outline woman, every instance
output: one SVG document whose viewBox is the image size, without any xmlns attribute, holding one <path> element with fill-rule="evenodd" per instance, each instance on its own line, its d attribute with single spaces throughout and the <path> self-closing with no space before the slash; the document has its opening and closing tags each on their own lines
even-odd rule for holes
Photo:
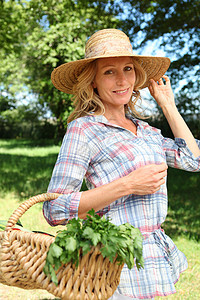
<svg viewBox="0 0 200 300">
<path fill-rule="evenodd" d="M 175 292 L 174 284 L 179 279 L 179 274 L 187 268 L 187 262 L 184 254 L 179 251 L 173 242 L 161 229 L 161 225 L 164 221 L 167 213 L 167 196 L 166 179 L 168 166 L 193 171 L 199 171 L 200 159 L 199 141 L 196 142 L 193 136 L 177 110 L 169 79 L 164 73 L 168 69 L 170 62 L 169 58 L 159 57 L 138 56 L 132 53 L 132 47 L 127 36 L 119 30 L 113 29 L 105 29 L 97 32 L 87 41 L 85 59 L 72 62 L 62 65 L 54 70 L 52 74 L 52 81 L 56 88 L 64 92 L 73 94 L 75 108 L 69 119 L 69 123 L 53 173 L 48 191 L 62 194 L 58 199 L 44 203 L 44 216 L 51 225 L 66 224 L 69 219 L 75 217 L 84 218 L 89 210 L 93 208 L 101 215 L 105 214 L 117 225 L 128 222 L 139 228 L 144 237 L 143 248 L 143 254 L 145 261 L 145 268 L 139 271 L 135 267 L 131 270 L 124 266 L 118 288 L 111 299 L 147 299 L 157 296 L 165 296 Z M 151 94 L 160 106 L 173 132 L 175 140 L 164 138 L 158 129 L 153 128 L 146 123 L 135 118 L 138 114 L 134 106 L 140 96 L 139 90 L 148 86 Z M 88 191 L 80 192 L 84 176 L 88 187 Z"/>
</svg>

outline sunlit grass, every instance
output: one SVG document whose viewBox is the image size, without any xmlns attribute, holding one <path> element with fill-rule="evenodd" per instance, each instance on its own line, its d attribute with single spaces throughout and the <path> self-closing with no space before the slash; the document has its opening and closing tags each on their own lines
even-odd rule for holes
<svg viewBox="0 0 200 300">
<path fill-rule="evenodd" d="M 155 299 L 195 300 L 200 299 L 200 243 L 198 242 L 200 238 L 200 195 L 199 191 L 200 183 L 200 178 L 199 173 L 194 173 L 186 172 L 169 168 L 168 173 L 169 207 L 167 218 L 163 226 L 167 234 L 173 239 L 177 246 L 186 256 L 189 264 L 188 268 L 180 277 L 180 279 L 176 285 L 177 293 L 167 297 L 159 297 Z M 27 140 L 0 140 L 0 219 L 7 220 L 16 208 L 18 208 L 21 202 L 32 196 L 46 192 L 60 147 L 51 141 L 39 141 L 35 142 Z M 21 221 L 24 227 L 30 230 L 37 230 L 55 234 L 59 229 L 63 229 L 63 226 L 55 227 L 50 227 L 45 220 L 42 214 L 42 204 L 37 204 L 32 207 L 22 216 Z M 10 300 L 17 299 L 21 300 L 52 299 L 56 298 L 45 291 L 39 290 L 28 291 L 12 287 L 0 285 L 0 300 Z M 1 295 L 4 295 L 2 299 Z"/>
<path fill-rule="evenodd" d="M 175 286 L 176 286 L 177 293 L 167 297 L 159 297 L 155 299 L 184 300 L 196 300 L 200 299 L 200 263 L 199 259 L 200 255 L 200 245 L 197 241 L 193 240 L 188 240 L 188 238 L 181 236 L 174 240 L 174 241 L 178 248 L 180 250 L 186 255 L 188 262 L 188 269 L 180 275 L 180 279 L 179 280 Z"/>
<path fill-rule="evenodd" d="M 21 222 L 24 228 L 34 231 L 42 231 L 46 233 L 49 233 L 53 235 L 56 235 L 57 231 L 64 228 L 65 227 L 61 226 L 51 227 L 46 221 L 43 216 L 42 209 L 42 203 L 37 203 L 30 208 L 24 213 L 20 219 Z M 13 213 L 20 205 L 20 203 L 18 199 L 13 193 L 9 193 L 3 197 L 0 197 L 0 220 L 8 220 L 9 218 Z"/>
</svg>

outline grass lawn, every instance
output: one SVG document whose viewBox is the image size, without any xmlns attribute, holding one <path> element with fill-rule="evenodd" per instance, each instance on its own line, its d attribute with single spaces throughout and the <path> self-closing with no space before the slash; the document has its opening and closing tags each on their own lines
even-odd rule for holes
<svg viewBox="0 0 200 300">
<path fill-rule="evenodd" d="M 191 300 L 200 299 L 200 245 L 199 241 L 200 237 L 200 195 L 199 193 L 200 179 L 199 173 L 191 173 L 172 169 L 168 169 L 169 209 L 168 215 L 165 223 L 163 227 L 168 235 L 172 238 L 180 250 L 184 252 L 188 260 L 189 266 L 187 270 L 182 274 L 179 281 L 176 285 L 177 293 L 168 297 L 159 297 L 155 299 L 186 299 Z M 26 199 L 34 195 L 46 192 L 47 188 L 60 146 L 54 145 L 52 141 L 46 141 L 44 146 L 41 141 L 35 142 L 23 140 L 0 140 L 0 219 L 7 220 L 20 203 Z M 41 210 L 42 204 L 36 204 L 25 213 L 21 219 L 23 226 L 31 230 L 40 230 L 55 234 L 62 226 L 53 228 L 48 225 L 44 219 Z M 46 291 L 38 290 L 29 291 L 7 286 L 0 284 L 0 300 L 9 299 L 7 300 L 16 299 L 30 300 L 37 299 L 56 299 Z"/>
</svg>

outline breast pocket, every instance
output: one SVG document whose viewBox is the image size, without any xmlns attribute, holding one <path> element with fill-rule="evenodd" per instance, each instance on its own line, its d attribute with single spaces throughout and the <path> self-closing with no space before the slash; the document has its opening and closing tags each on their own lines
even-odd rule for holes
<svg viewBox="0 0 200 300">
<path fill-rule="evenodd" d="M 118 137 L 116 140 L 116 137 L 105 139 L 102 144 L 102 150 L 105 156 L 106 155 L 111 160 L 117 164 L 120 169 L 120 167 L 122 168 L 128 172 L 133 170 L 144 165 L 146 160 L 147 153 L 146 153 L 143 140 L 133 136 L 132 138 L 124 138 L 124 136 L 122 137 Z"/>
</svg>

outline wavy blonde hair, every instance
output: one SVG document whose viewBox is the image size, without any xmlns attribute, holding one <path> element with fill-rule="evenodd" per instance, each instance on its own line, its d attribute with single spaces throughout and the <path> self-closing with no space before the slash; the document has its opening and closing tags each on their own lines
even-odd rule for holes
<svg viewBox="0 0 200 300">
<path fill-rule="evenodd" d="M 78 77 L 76 82 L 73 87 L 73 95 L 74 95 L 72 99 L 74 108 L 73 112 L 69 116 L 67 122 L 71 122 L 71 121 L 80 117 L 85 116 L 93 112 L 98 115 L 102 115 L 106 112 L 103 104 L 96 90 L 93 88 L 92 83 L 94 79 L 96 74 L 97 64 L 97 60 L 96 60 L 87 64 L 87 65 L 82 72 Z M 139 90 L 140 86 L 142 86 L 146 80 L 146 73 L 139 64 L 138 62 L 133 59 L 133 62 L 136 75 L 136 79 L 133 93 L 129 101 L 125 106 L 125 112 L 132 112 L 134 116 L 142 118 L 144 117 L 136 110 L 135 106 L 137 101 L 141 98 Z"/>
</svg>

